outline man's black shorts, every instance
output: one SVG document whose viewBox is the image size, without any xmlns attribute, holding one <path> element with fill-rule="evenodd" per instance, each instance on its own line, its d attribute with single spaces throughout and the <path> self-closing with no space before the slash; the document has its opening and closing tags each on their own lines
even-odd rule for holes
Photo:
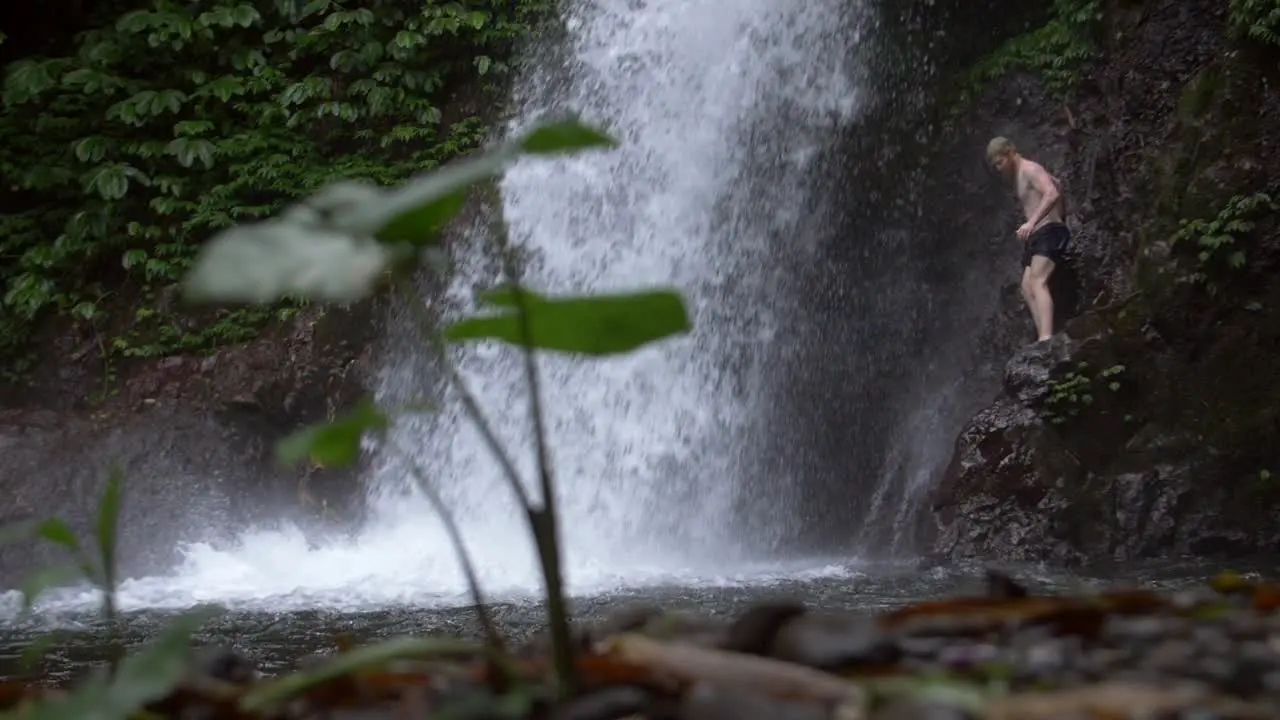
<svg viewBox="0 0 1280 720">
<path fill-rule="evenodd" d="M 1045 224 L 1032 233 L 1029 238 L 1025 241 L 1022 262 L 1023 267 L 1030 266 L 1033 256 L 1040 255 L 1048 258 L 1056 264 L 1061 262 L 1065 250 L 1071 238 L 1070 231 L 1064 223 L 1055 221 Z"/>
</svg>

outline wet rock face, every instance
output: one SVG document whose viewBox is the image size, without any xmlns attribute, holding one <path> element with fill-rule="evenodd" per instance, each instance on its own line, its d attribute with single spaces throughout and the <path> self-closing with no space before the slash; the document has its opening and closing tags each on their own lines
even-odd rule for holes
<svg viewBox="0 0 1280 720">
<path fill-rule="evenodd" d="M 1105 377 L 1104 372 L 1120 366 L 1112 352 L 1125 351 L 1122 341 L 1109 334 L 1081 340 L 1067 336 L 1017 352 L 1006 367 L 1004 390 L 993 404 L 979 412 L 958 436 L 952 460 L 931 501 L 937 524 L 936 551 L 952 558 L 976 557 L 1077 564 L 1101 560 L 1126 560 L 1174 554 L 1223 554 L 1265 551 L 1276 546 L 1280 519 L 1273 509 L 1275 489 L 1240 471 L 1241 462 L 1196 432 L 1191 419 L 1159 407 L 1142 414 L 1131 405 L 1157 396 L 1159 384 L 1190 382 L 1179 374 L 1160 375 L 1161 362 L 1148 362 Z"/>
<path fill-rule="evenodd" d="M 292 322 L 265 332 L 258 340 L 205 357 L 169 357 L 135 367 L 123 378 L 117 395 L 91 409 L 23 407 L 0 410 L 0 493 L 7 499 L 0 507 L 0 526 L 58 516 L 69 522 L 85 542 L 92 543 L 91 525 L 111 463 L 119 463 L 125 478 L 119 543 L 120 568 L 125 576 L 159 571 L 173 564 L 180 541 L 218 541 L 230 530 L 260 520 L 293 519 L 305 528 L 332 524 L 354 515 L 360 487 L 352 472 L 287 470 L 274 464 L 274 441 L 301 425 L 321 421 L 354 402 L 363 392 L 381 310 L 373 302 L 343 310 L 306 309 Z M 65 560 L 47 542 L 0 547 L 0 587 L 15 587 L 30 568 Z"/>
</svg>

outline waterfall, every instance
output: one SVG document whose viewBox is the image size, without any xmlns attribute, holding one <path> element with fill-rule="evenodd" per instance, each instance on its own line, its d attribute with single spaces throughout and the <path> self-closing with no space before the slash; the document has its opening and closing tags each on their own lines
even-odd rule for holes
<svg viewBox="0 0 1280 720">
<path fill-rule="evenodd" d="M 559 65 L 544 58 L 521 84 L 519 125 L 548 112 L 572 111 L 609 128 L 623 143 L 614 151 L 554 161 L 537 159 L 519 163 L 501 182 L 502 210 L 511 239 L 529 255 L 525 281 L 543 293 L 605 291 L 672 284 L 684 293 L 696 325 L 691 336 L 604 361 L 543 355 L 540 362 L 570 583 L 704 573 L 727 560 L 742 561 L 740 529 L 732 520 L 754 499 L 744 496 L 742 451 L 759 431 L 759 389 L 769 381 L 762 364 L 779 323 L 786 321 L 788 286 L 771 270 L 776 253 L 805 253 L 805 238 L 798 235 L 810 162 L 823 151 L 833 125 L 852 117 L 859 98 L 843 65 L 842 2 L 789 3 L 778 0 L 654 0 L 576 5 L 567 18 L 572 59 Z M 534 582 L 525 528 L 495 463 L 453 398 L 441 419 L 407 427 L 396 440 L 432 471 L 483 566 L 505 581 Z M 527 394 L 518 352 L 488 344 L 456 352 L 464 374 L 529 482 L 534 476 Z M 387 459 L 378 472 L 374 522 L 396 528 L 430 513 L 405 483 L 407 468 L 399 459 Z M 472 305 L 472 289 L 496 281 L 475 229 L 446 300 L 448 316 Z M 400 356 L 388 368 L 383 385 L 403 393 L 422 364 Z"/>
<path fill-rule="evenodd" d="M 621 357 L 597 360 L 548 355 L 540 357 L 553 469 L 558 483 L 566 581 L 574 595 L 652 584 L 761 583 L 773 578 L 846 572 L 823 561 L 767 562 L 757 550 L 791 520 L 793 490 L 758 478 L 756 449 L 774 431 L 764 411 L 781 354 L 794 354 L 778 333 L 796 311 L 788 265 L 815 265 L 824 210 L 814 200 L 815 166 L 829 151 L 836 130 L 857 116 L 861 100 L 847 49 L 858 41 L 861 5 L 847 0 L 570 0 L 565 16 L 566 46 L 536 48 L 517 84 L 518 127 L 548 112 L 574 111 L 620 138 L 621 148 L 561 159 L 521 161 L 501 180 L 501 208 L 489 208 L 453 247 L 457 267 L 444 292 L 423 297 L 448 319 L 471 310 L 474 290 L 499 281 L 485 255 L 487 221 L 500 209 L 511 239 L 526 252 L 525 283 L 546 293 L 605 291 L 653 285 L 675 285 L 684 295 L 696 326 L 692 333 Z M 172 607 L 206 601 L 270 608 L 467 602 L 456 558 L 433 511 L 412 486 L 409 457 L 455 513 L 486 589 L 495 598 L 541 593 L 531 538 L 496 465 L 452 394 L 442 395 L 437 411 L 399 426 L 390 439 L 405 455 L 380 447 L 370 471 L 369 517 L 352 536 L 310 541 L 293 526 L 253 529 L 226 545 L 191 544 L 172 575 L 126 580 L 119 595 L 122 607 Z M 517 352 L 495 343 L 454 347 L 454 359 L 531 488 L 535 488 L 526 389 Z M 401 403 L 429 396 L 436 384 L 423 369 L 426 352 L 398 320 L 376 389 L 383 402 Z"/>
</svg>

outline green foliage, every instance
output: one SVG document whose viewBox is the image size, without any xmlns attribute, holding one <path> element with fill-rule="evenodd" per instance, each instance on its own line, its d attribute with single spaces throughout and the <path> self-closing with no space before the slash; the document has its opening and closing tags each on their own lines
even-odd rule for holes
<svg viewBox="0 0 1280 720">
<path fill-rule="evenodd" d="M 39 539 L 61 547 L 70 557 L 73 564 L 69 566 L 53 566 L 40 569 L 23 583 L 24 611 L 30 610 L 38 595 L 50 588 L 83 578 L 100 587 L 103 592 L 103 616 L 110 620 L 115 615 L 115 591 L 117 582 L 116 557 L 118 517 L 122 494 L 123 472 L 114 466 L 109 472 L 99 504 L 95 527 L 98 556 L 96 560 L 88 553 L 66 521 L 56 518 L 49 518 L 30 527 L 9 527 L 0 538 L 0 542 L 11 542 L 27 539 Z"/>
<path fill-rule="evenodd" d="M 1230 0 L 1230 20 L 1234 31 L 1239 34 L 1269 45 L 1280 47 L 1280 0 Z"/>
<path fill-rule="evenodd" d="M 478 146 L 487 131 L 479 116 L 451 118 L 447 110 L 461 92 L 479 98 L 477 91 L 503 77 L 512 47 L 551 7 L 552 0 L 314 0 L 304 3 L 219 0 L 191 5 L 155 0 L 146 9 L 134 10 L 81 34 L 71 57 L 22 59 L 9 65 L 4 87 L 5 114 L 0 119 L 0 171 L 15 192 L 0 218 L 0 356 L 22 349 L 38 319 L 57 313 L 96 329 L 109 355 L 135 357 L 203 349 L 249 338 L 272 316 L 269 309 L 184 321 L 162 303 L 163 291 L 192 267 L 194 252 L 207 238 L 240 222 L 269 217 L 285 203 L 343 178 L 373 185 L 393 184 Z"/>
<path fill-rule="evenodd" d="M 1042 416 L 1052 424 L 1059 425 L 1077 416 L 1085 409 L 1093 405 L 1096 393 L 1105 390 L 1112 393 L 1118 392 L 1122 388 L 1118 376 L 1126 370 L 1124 365 L 1113 365 L 1094 375 L 1089 372 L 1090 364 L 1083 361 L 1076 364 L 1076 369 L 1067 373 L 1061 379 L 1051 380 L 1048 384 L 1050 392 L 1044 403 Z"/>
<path fill-rule="evenodd" d="M 1063 98 L 1075 87 L 1080 67 L 1096 56 L 1097 48 L 1094 37 L 1104 15 L 1100 0 L 1054 0 L 1053 14 L 1049 22 L 1037 29 L 1010 39 L 971 68 L 961 90 L 960 106 L 966 106 L 975 100 L 991 82 L 1015 71 L 1029 71 L 1039 74 L 1050 93 Z"/>
<path fill-rule="evenodd" d="M 36 702 L 28 701 L 8 715 L 16 720 L 126 720 L 134 717 L 147 705 L 168 696 L 188 671 L 188 652 L 190 636 L 213 614 L 207 610 L 185 613 L 165 628 L 158 638 L 124 660 L 114 672 L 96 670 L 78 684 L 74 692 L 46 697 Z"/>
<path fill-rule="evenodd" d="M 222 230 L 204 246 L 184 283 L 187 298 L 198 301 L 270 303 L 287 296 L 333 302 L 349 302 L 369 295 L 385 280 L 395 283 L 425 262 L 442 229 L 460 210 L 474 186 L 489 182 L 522 154 L 548 155 L 617 145 L 608 135 L 572 121 L 541 125 L 525 135 L 386 191 L 367 183 L 344 181 L 327 185 L 308 198 L 288 207 L 275 218 Z M 533 351 L 539 349 L 594 356 L 619 354 L 688 330 L 691 325 L 681 296 L 670 290 L 551 299 L 524 289 L 519 283 L 504 231 L 499 233 L 507 283 L 484 298 L 507 313 L 461 321 L 443 333 L 450 340 L 499 340 L 524 349 L 542 498 L 536 505 L 527 494 L 508 452 L 500 445 L 446 353 L 437 353 L 467 410 L 502 467 L 507 484 L 523 506 L 538 552 L 544 578 L 555 665 L 562 697 L 573 691 L 576 674 L 560 569 L 554 498 Z M 384 437 L 394 415 L 367 402 L 348 415 L 329 424 L 305 428 L 287 437 L 277 448 L 280 461 L 292 464 L 305 458 L 337 464 L 354 463 L 366 432 Z M 417 476 L 449 530 L 477 605 L 484 607 L 472 566 L 447 509 L 419 472 Z M 502 644 L 483 609 L 481 615 L 492 648 Z M 428 319 L 422 326 L 430 339 L 437 335 Z M 421 312 L 420 300 L 410 293 L 409 306 Z"/>
<path fill-rule="evenodd" d="M 1204 286 L 1209 295 L 1215 295 L 1220 291 L 1219 278 L 1224 272 L 1241 269 L 1248 263 L 1244 242 L 1255 228 L 1257 215 L 1266 212 L 1276 212 L 1280 207 L 1268 193 L 1259 192 L 1251 195 L 1236 195 L 1229 199 L 1215 217 L 1208 219 L 1181 219 L 1179 228 L 1170 239 L 1175 248 L 1189 248 L 1195 252 L 1195 269 L 1185 280 Z"/>
<path fill-rule="evenodd" d="M 213 613 L 208 609 L 200 609 L 180 616 L 166 627 L 154 641 L 121 661 L 95 670 L 70 693 L 44 697 L 37 701 L 27 701 L 5 715 L 19 720 L 126 720 L 151 703 L 168 696 L 188 671 L 189 638 Z M 115 621 L 116 565 L 118 518 L 123 489 L 123 473 L 114 467 L 109 474 L 98 509 L 94 531 L 100 555 L 94 562 L 65 522 L 55 518 L 41 522 L 30 532 L 8 532 L 6 540 L 34 537 L 61 546 L 76 562 L 75 572 L 45 569 L 37 572 L 23 585 L 25 611 L 29 610 L 36 596 L 45 589 L 82 577 L 99 586 L 104 595 L 103 614 L 110 624 Z M 43 652 L 52 643 L 43 641 L 28 649 Z"/>
</svg>

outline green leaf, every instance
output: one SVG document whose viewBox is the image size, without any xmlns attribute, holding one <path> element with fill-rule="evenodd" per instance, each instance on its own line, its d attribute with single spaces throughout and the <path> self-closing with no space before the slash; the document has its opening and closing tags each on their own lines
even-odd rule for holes
<svg viewBox="0 0 1280 720">
<path fill-rule="evenodd" d="M 470 187 L 495 176 L 522 152 L 533 154 L 548 154 L 613 144 L 612 139 L 591 128 L 572 121 L 539 126 L 522 137 L 420 177 L 406 186 L 389 192 L 381 202 L 368 204 L 354 213 L 351 223 L 358 230 L 368 226 L 376 228 L 378 239 L 384 242 L 403 242 L 419 245 L 432 241 L 439 230 L 460 211 Z"/>
<path fill-rule="evenodd" d="M 37 536 L 54 543 L 62 546 L 74 554 L 82 553 L 79 542 L 70 528 L 65 522 L 57 518 L 51 518 L 40 523 L 35 530 Z"/>
<path fill-rule="evenodd" d="M 969 713 L 980 714 L 992 693 L 979 684 L 964 680 L 955 680 L 945 677 L 925 677 L 917 678 L 897 677 L 874 678 L 867 684 L 867 689 L 872 696 L 882 702 L 892 697 L 906 697 L 915 700 L 952 708 Z"/>
<path fill-rule="evenodd" d="M 687 332 L 692 327 L 682 298 L 676 291 L 654 290 L 619 294 L 549 298 L 524 290 L 532 346 L 541 349 L 596 356 L 625 353 L 670 336 Z M 504 288 L 484 295 L 481 300 L 511 310 L 505 313 L 467 319 L 447 328 L 444 336 L 450 341 L 494 339 L 524 347 L 512 289 Z"/>
<path fill-rule="evenodd" d="M 378 239 L 383 242 L 405 242 L 419 246 L 434 240 L 438 231 L 461 210 L 470 187 L 499 173 L 516 154 L 516 146 L 501 147 L 455 163 L 421 177 L 404 187 L 392 191 L 377 203 L 371 203 L 353 213 L 352 222 L 357 230 L 369 226 L 375 228 Z"/>
<path fill-rule="evenodd" d="M 39 595 L 51 588 L 68 584 L 80 579 L 82 575 L 77 568 L 65 565 L 44 567 L 30 574 L 22 583 L 21 590 L 23 597 L 23 613 L 29 612 Z"/>
<path fill-rule="evenodd" d="M 236 24 L 238 24 L 242 27 L 248 28 L 262 18 L 256 9 L 250 5 L 246 4 L 241 4 L 232 10 L 232 16 Z"/>
<path fill-rule="evenodd" d="M 125 252 L 122 256 L 121 263 L 123 268 L 127 270 L 136 265 L 146 261 L 148 256 L 145 250 L 137 249 L 132 249 Z"/>
<path fill-rule="evenodd" d="M 475 643 L 455 638 L 423 638 L 401 637 L 374 645 L 354 649 L 337 655 L 320 666 L 286 675 L 274 680 L 261 682 L 242 697 L 240 704 L 241 709 L 249 713 L 259 712 L 288 700 L 321 683 L 367 669 L 384 665 L 392 661 L 408 659 L 428 659 L 446 656 L 471 655 L 481 651 Z"/>
<path fill-rule="evenodd" d="M 57 518 L 50 518 L 38 524 L 35 529 L 35 536 L 61 546 L 67 550 L 75 560 L 81 572 L 85 578 L 96 582 L 98 579 L 96 570 L 68 525 L 63 521 Z"/>
<path fill-rule="evenodd" d="M 290 296 L 343 303 L 359 300 L 370 293 L 378 278 L 393 259 L 393 251 L 375 241 L 296 222 L 275 220 L 232 227 L 213 237 L 202 249 L 184 283 L 186 298 L 197 302 L 222 301 L 257 303 L 268 303 Z"/>
<path fill-rule="evenodd" d="M 106 706 L 116 713 L 116 717 L 127 717 L 145 705 L 167 696 L 187 672 L 190 637 L 217 612 L 210 608 L 203 608 L 183 614 L 169 624 L 157 639 L 140 650 L 129 655 L 121 662 L 107 691 Z"/>
<path fill-rule="evenodd" d="M 22 712 L 13 714 L 24 720 L 126 720 L 127 714 L 116 711 L 108 705 L 109 688 L 106 674 L 101 672 L 91 673 L 87 679 L 77 684 L 70 694 L 45 696 Z"/>
<path fill-rule="evenodd" d="M 70 634 L 63 630 L 54 630 L 45 632 L 33 639 L 27 647 L 23 649 L 19 657 L 19 667 L 22 672 L 29 672 L 48 651 L 54 645 Z"/>
<path fill-rule="evenodd" d="M 530 154 L 540 155 L 565 153 L 592 148 L 614 148 L 619 144 L 614 138 L 592 127 L 571 120 L 562 122 L 544 125 L 535 129 L 524 137 L 520 144 L 523 151 Z"/>
<path fill-rule="evenodd" d="M 118 521 L 123 479 L 123 470 L 114 463 L 109 472 L 99 507 L 96 527 L 103 578 L 104 591 L 113 592 L 117 575 L 115 562 L 118 532 Z"/>
<path fill-rule="evenodd" d="M 545 699 L 545 689 L 530 685 L 518 685 L 499 694 L 481 692 L 464 694 L 442 703 L 438 709 L 432 713 L 432 720 L 470 720 L 476 718 L 486 718 L 486 720 L 521 720 L 528 717 L 538 702 Z"/>
<path fill-rule="evenodd" d="M 93 302 L 82 301 L 73 306 L 70 312 L 74 316 L 87 321 L 92 320 L 97 313 L 97 307 Z"/>
<path fill-rule="evenodd" d="M 165 152 L 176 157 L 181 165 L 185 167 L 191 167 L 198 159 L 206 169 L 211 169 L 216 148 L 213 143 L 208 140 L 197 138 L 178 137 L 169 142 L 165 147 Z"/>
<path fill-rule="evenodd" d="M 124 197 L 129 187 L 129 174 L 122 164 L 111 164 L 98 167 L 86 174 L 83 182 L 87 191 L 98 193 L 103 198 L 109 200 L 116 200 Z"/>
<path fill-rule="evenodd" d="M 109 141 L 105 138 L 101 136 L 90 136 L 79 140 L 74 145 L 74 152 L 78 160 L 85 162 L 98 162 L 104 158 L 109 146 Z"/>
<path fill-rule="evenodd" d="M 421 245 L 434 240 L 446 224 L 461 211 L 468 197 L 468 190 L 464 188 L 426 203 L 419 207 L 399 215 L 383 227 L 378 234 L 378 239 L 383 242 L 405 242 L 415 245 Z"/>
<path fill-rule="evenodd" d="M 56 84 L 53 71 L 54 64 L 50 61 L 24 60 L 16 61 L 9 65 L 4 83 L 3 96 L 5 104 L 19 104 L 29 101 Z"/>
<path fill-rule="evenodd" d="M 346 467 L 352 465 L 359 457 L 361 439 L 366 432 L 382 433 L 389 427 L 388 417 L 367 398 L 352 411 L 342 418 L 331 423 L 313 425 L 293 433 L 277 444 L 277 458 L 282 465 L 291 466 L 308 459 L 325 467 Z"/>
</svg>

